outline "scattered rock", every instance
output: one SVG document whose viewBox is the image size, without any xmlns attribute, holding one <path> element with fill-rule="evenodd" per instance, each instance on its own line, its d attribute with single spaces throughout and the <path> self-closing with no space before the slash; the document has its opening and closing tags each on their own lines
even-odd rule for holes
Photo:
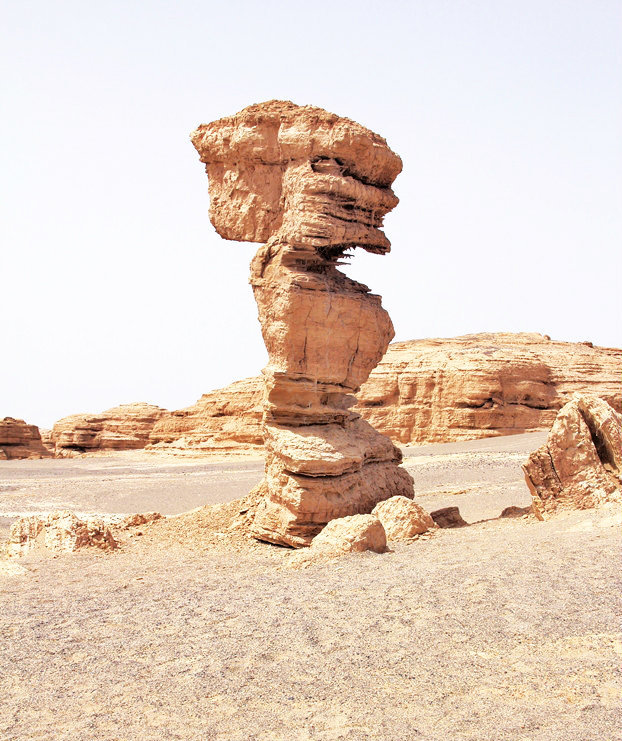
<svg viewBox="0 0 622 741">
<path fill-rule="evenodd" d="M 101 521 L 97 519 L 80 520 L 76 515 L 68 511 L 55 511 L 46 516 L 30 516 L 20 518 L 12 525 L 7 546 L 7 552 L 9 556 L 22 556 L 34 548 L 40 547 L 57 553 L 70 552 L 86 547 L 95 547 L 105 550 L 114 549 L 117 545 L 108 527 Z"/>
<path fill-rule="evenodd" d="M 127 516 L 121 521 L 120 527 L 124 529 L 140 526 L 150 523 L 163 518 L 162 514 L 158 512 L 147 512 L 145 513 L 140 513 Z"/>
<path fill-rule="evenodd" d="M 411 499 L 401 496 L 394 496 L 378 504 L 372 511 L 372 515 L 377 516 L 384 528 L 388 542 L 410 539 L 436 526 L 433 519 L 421 506 Z"/>
<path fill-rule="evenodd" d="M 534 514 L 539 518 L 558 509 L 585 509 L 595 507 L 608 501 L 621 501 L 622 418 L 607 402 L 593 395 L 577 394 L 559 413 L 543 446 L 531 454 L 523 467 L 527 484 L 532 494 Z"/>
<path fill-rule="evenodd" d="M 307 545 L 328 521 L 372 510 L 377 502 L 397 494 L 413 497 L 411 476 L 399 466 L 402 452 L 350 409 L 355 393 L 384 354 L 395 331 L 379 297 L 336 269 L 355 246 L 382 255 L 391 245 L 381 229 L 383 218 L 398 202 L 390 187 L 402 167 L 401 161 L 380 136 L 354 122 L 317 108 L 279 100 L 251 106 L 235 115 L 199 127 L 191 137 L 209 176 L 210 220 L 222 238 L 239 241 L 265 242 L 252 261 L 250 276 L 269 362 L 264 372 L 263 424 L 267 469 L 251 528 L 256 538 L 296 547 Z"/>
<path fill-rule="evenodd" d="M 25 459 L 34 459 L 51 457 L 51 453 L 43 444 L 39 430 L 37 426 L 28 424 L 23 420 L 6 417 L 0 420 L 0 460 Z"/>
<path fill-rule="evenodd" d="M 451 506 L 435 510 L 429 514 L 438 527 L 443 528 L 454 528 L 466 526 L 469 524 L 461 517 L 458 506 Z"/>
</svg>

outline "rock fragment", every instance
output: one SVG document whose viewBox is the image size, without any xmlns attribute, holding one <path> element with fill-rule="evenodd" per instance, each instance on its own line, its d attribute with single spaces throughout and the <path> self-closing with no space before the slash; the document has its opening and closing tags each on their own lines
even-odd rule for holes
<svg viewBox="0 0 622 741">
<path fill-rule="evenodd" d="M 57 553 L 72 552 L 85 547 L 94 547 L 104 550 L 113 550 L 117 545 L 107 525 L 99 519 L 81 520 L 71 511 L 55 511 L 46 516 L 29 516 L 20 518 L 11 526 L 7 548 L 7 554 L 14 557 L 24 555 L 31 550 L 38 547 Z"/>
<path fill-rule="evenodd" d="M 468 524 L 462 517 L 457 506 L 448 506 L 450 507 L 441 508 L 430 513 L 431 517 L 437 526 L 441 528 L 454 528 L 467 526 Z"/>
<path fill-rule="evenodd" d="M 395 496 L 379 503 L 372 511 L 372 514 L 377 516 L 384 528 L 388 542 L 410 539 L 436 526 L 432 518 L 421 506 L 411 499 L 401 496 Z"/>
<path fill-rule="evenodd" d="M 621 472 L 622 418 L 607 402 L 591 394 L 577 394 L 560 411 L 543 446 L 531 454 L 523 467 L 526 481 L 531 493 L 534 513 L 539 518 L 558 509 L 585 509 L 595 507 L 611 501 L 621 501 Z"/>
</svg>

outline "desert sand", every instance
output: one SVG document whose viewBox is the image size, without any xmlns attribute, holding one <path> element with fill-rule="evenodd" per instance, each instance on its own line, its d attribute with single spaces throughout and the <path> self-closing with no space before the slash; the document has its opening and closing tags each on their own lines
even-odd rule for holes
<svg viewBox="0 0 622 741">
<path fill-rule="evenodd" d="M 358 739 L 598 740 L 619 738 L 621 686 L 619 671 L 622 637 L 619 627 L 619 512 L 616 507 L 561 513 L 541 523 L 530 517 L 498 518 L 505 506 L 529 504 L 530 496 L 519 465 L 546 437 L 545 432 L 494 439 L 404 448 L 405 465 L 415 481 L 415 499 L 428 510 L 457 504 L 469 527 L 440 530 L 412 542 L 392 545 L 390 552 L 357 554 L 297 571 L 288 566 L 293 551 L 224 533 L 232 499 L 245 494 L 262 476 L 263 460 L 182 460 L 131 452 L 66 460 L 10 461 L 0 463 L 0 515 L 8 520 L 20 514 L 66 507 L 85 513 L 123 513 L 156 509 L 170 515 L 209 503 L 221 504 L 145 526 L 122 539 L 120 548 L 108 554 L 90 550 L 53 557 L 34 552 L 18 560 L 21 573 L 0 573 L 0 675 L 2 679 L 0 738 L 4 741 L 28 739 L 191 740 Z"/>
</svg>

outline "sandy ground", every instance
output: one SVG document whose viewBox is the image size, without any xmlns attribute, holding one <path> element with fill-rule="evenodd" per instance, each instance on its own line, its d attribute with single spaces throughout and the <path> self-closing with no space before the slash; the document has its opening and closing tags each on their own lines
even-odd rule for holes
<svg viewBox="0 0 622 741">
<path fill-rule="evenodd" d="M 18 561 L 26 570 L 21 576 L 0 575 L 0 739 L 134 740 L 429 739 L 607 741 L 621 738 L 620 535 L 616 510 L 564 513 L 542 523 L 523 518 L 497 518 L 504 506 L 529 502 L 519 463 L 544 437 L 540 433 L 475 442 L 405 449 L 406 465 L 415 478 L 419 501 L 430 509 L 457 503 L 470 527 L 438 531 L 430 538 L 393 546 L 389 554 L 359 554 L 301 570 L 288 569 L 290 550 L 232 539 L 219 531 L 229 504 L 153 524 L 110 554 L 86 552 L 52 558 L 33 553 Z M 127 512 L 153 508 L 172 513 L 211 501 L 224 501 L 245 493 L 261 475 L 261 461 L 184 462 L 132 456 L 0 464 L 0 514 L 70 505 L 83 512 Z"/>
</svg>

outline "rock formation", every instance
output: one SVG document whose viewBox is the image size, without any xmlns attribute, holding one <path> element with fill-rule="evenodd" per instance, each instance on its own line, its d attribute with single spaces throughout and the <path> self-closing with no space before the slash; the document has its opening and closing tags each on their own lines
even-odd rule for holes
<svg viewBox="0 0 622 741">
<path fill-rule="evenodd" d="M 150 435 L 148 449 L 155 451 L 159 450 L 175 454 L 200 454 L 205 452 L 252 451 L 261 451 L 263 445 L 262 416 L 263 385 L 260 378 L 256 377 L 235 382 L 229 386 L 203 395 L 195 405 L 161 416 L 155 423 Z"/>
<path fill-rule="evenodd" d="M 169 412 L 156 406 L 143 403 L 135 403 L 116 407 L 99 414 L 82 414 L 65 417 L 54 424 L 50 437 L 55 446 L 56 455 L 60 455 L 107 450 L 127 450 L 143 448 L 148 443 L 151 432 L 156 422 Z"/>
<path fill-rule="evenodd" d="M 622 417 L 605 401 L 593 395 L 578 394 L 560 411 L 543 446 L 531 454 L 523 468 L 526 480 L 533 498 L 533 510 L 538 518 L 557 509 L 583 509 L 595 507 L 607 501 L 621 501 L 622 447 Z"/>
<path fill-rule="evenodd" d="M 110 550 L 116 548 L 116 543 L 108 527 L 101 521 L 97 519 L 80 520 L 76 515 L 68 511 L 57 511 L 44 516 L 29 516 L 20 518 L 12 525 L 7 546 L 7 555 L 15 557 L 22 556 L 34 548 L 40 547 L 57 553 L 70 552 L 86 547 L 95 547 L 105 550 Z"/>
<path fill-rule="evenodd" d="M 471 335 L 446 339 L 417 340 L 391 344 L 381 362 L 362 386 L 353 410 L 398 444 L 410 444 L 454 441 L 550 429 L 559 410 L 577 391 L 594 393 L 622 412 L 622 350 L 596 347 L 586 343 L 556 342 L 537 334 L 496 333 Z M 182 455 L 199 455 L 216 452 L 260 452 L 263 444 L 262 421 L 263 378 L 251 377 L 206 394 L 195 404 L 187 408 L 153 417 L 154 423 L 148 437 L 147 449 Z M 100 415 L 75 415 L 58 422 L 67 441 L 81 437 L 85 422 Z M 99 442 L 107 445 L 106 435 L 92 438 L 86 451 L 96 451 Z M 147 434 L 148 418 L 140 420 L 142 439 Z M 135 436 L 126 434 L 130 446 L 136 448 Z M 123 438 L 118 436 L 115 449 L 121 449 Z M 41 429 L 41 440 L 47 445 L 47 438 Z M 59 446 L 61 456 L 68 449 Z"/>
<path fill-rule="evenodd" d="M 472 334 L 449 339 L 433 339 L 394 343 L 358 394 L 357 411 L 374 426 L 401 444 L 410 444 L 455 441 L 527 432 L 550 428 L 559 410 L 577 391 L 596 393 L 622 412 L 622 350 L 594 347 L 590 344 L 552 341 L 543 335 L 524 333 Z"/>
<path fill-rule="evenodd" d="M 383 216 L 398 203 L 390 187 L 401 168 L 401 160 L 379 136 L 352 121 L 313 107 L 273 101 L 248 107 L 236 115 L 199 127 L 191 136 L 209 177 L 211 221 L 222 238 L 263 243 L 252 262 L 250 280 L 259 309 L 259 320 L 270 361 L 264 372 L 264 431 L 267 461 L 261 501 L 254 515 L 253 534 L 260 539 L 295 546 L 307 545 L 329 520 L 370 511 L 377 502 L 399 493 L 412 497 L 412 479 L 400 466 L 401 452 L 350 409 L 355 393 L 384 354 L 393 335 L 393 326 L 379 298 L 366 287 L 346 277 L 336 267 L 354 246 L 382 255 L 391 245 L 381 230 Z"/>
<path fill-rule="evenodd" d="M 51 456 L 50 451 L 44 446 L 37 425 L 28 425 L 25 421 L 8 417 L 0 420 L 0 460 L 45 458 Z"/>
</svg>

